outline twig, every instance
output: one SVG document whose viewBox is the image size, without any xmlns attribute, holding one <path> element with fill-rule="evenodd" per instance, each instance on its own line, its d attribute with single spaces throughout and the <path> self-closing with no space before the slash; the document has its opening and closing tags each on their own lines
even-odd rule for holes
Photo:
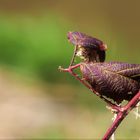
<svg viewBox="0 0 140 140">
<path fill-rule="evenodd" d="M 140 100 L 140 92 L 138 92 L 128 103 L 128 104 L 123 107 L 121 107 L 117 114 L 117 116 L 115 120 L 112 124 L 110 128 L 108 129 L 106 133 L 102 139 L 103 140 L 108 140 L 115 131 L 119 125 L 122 121 L 128 114 L 137 104 Z"/>
<path fill-rule="evenodd" d="M 71 59 L 71 61 L 69 67 L 73 65 L 77 51 L 78 46 L 76 45 L 74 49 L 73 55 Z"/>
<path fill-rule="evenodd" d="M 70 73 L 72 76 L 73 76 L 84 85 L 96 95 L 107 103 L 113 110 L 117 112 L 119 109 L 120 111 L 120 106 L 119 106 L 116 104 L 115 104 L 108 100 L 104 97 L 102 96 L 97 92 L 86 82 L 80 78 L 77 74 L 73 72 L 73 70 L 79 67 L 80 67 L 81 64 L 80 63 L 73 66 L 68 67 L 70 68 L 65 68 L 65 69 L 60 66 L 59 67 L 58 69 L 61 71 Z"/>
<path fill-rule="evenodd" d="M 112 110 L 115 111 L 115 112 L 117 115 L 115 119 L 110 127 L 107 131 L 102 139 L 103 140 L 108 140 L 112 135 L 118 127 L 119 125 L 122 121 L 128 114 L 132 109 L 136 107 L 136 106 L 140 100 L 140 91 L 124 106 L 122 106 L 122 107 L 118 105 L 113 103 L 102 96 L 97 92 L 86 82 L 80 78 L 77 74 L 73 72 L 73 69 L 75 69 L 79 67 L 80 67 L 81 64 L 77 64 L 73 66 L 69 66 L 71 67 L 65 69 L 61 67 L 59 67 L 59 70 L 64 72 L 68 72 L 69 73 L 73 76 L 89 89 L 95 94 L 98 96 L 108 104 L 109 104 Z"/>
</svg>

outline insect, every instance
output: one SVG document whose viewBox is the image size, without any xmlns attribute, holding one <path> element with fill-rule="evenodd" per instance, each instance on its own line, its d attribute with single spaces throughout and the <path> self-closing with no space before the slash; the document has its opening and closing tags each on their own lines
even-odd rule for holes
<svg viewBox="0 0 140 140">
<path fill-rule="evenodd" d="M 73 57 L 71 63 L 72 66 L 74 59 L 75 56 L 79 56 L 83 61 L 80 66 L 81 71 L 83 78 L 87 82 L 91 85 L 92 88 L 96 91 L 102 96 L 118 104 L 119 104 L 124 100 L 131 100 L 139 90 L 140 88 L 140 64 L 131 64 L 120 62 L 104 62 L 105 60 L 105 52 L 108 46 L 98 39 L 89 36 L 79 32 L 69 32 L 68 35 L 68 39 L 71 43 L 75 45 L 75 49 Z"/>
<path fill-rule="evenodd" d="M 74 52 L 71 62 L 70 66 L 71 64 L 72 66 L 75 56 L 78 56 L 84 60 L 84 61 L 89 62 L 104 62 L 105 58 L 105 52 L 107 49 L 107 45 L 105 44 L 100 40 L 87 35 L 83 33 L 77 32 L 68 32 L 68 35 L 67 35 L 69 42 L 73 44 L 74 46 L 75 44 L 75 48 Z"/>
</svg>

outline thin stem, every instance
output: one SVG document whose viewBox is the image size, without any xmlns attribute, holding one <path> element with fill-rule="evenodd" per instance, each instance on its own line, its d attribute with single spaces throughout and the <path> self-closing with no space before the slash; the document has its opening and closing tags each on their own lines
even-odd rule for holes
<svg viewBox="0 0 140 140">
<path fill-rule="evenodd" d="M 136 108 L 137 103 L 140 101 L 140 91 L 126 104 L 128 105 L 126 105 L 121 109 L 129 111 L 133 109 L 135 106 Z"/>
<path fill-rule="evenodd" d="M 70 67 L 65 69 L 61 67 L 59 67 L 60 70 L 64 72 L 68 72 L 78 80 L 89 89 L 95 94 L 102 99 L 108 104 L 110 105 L 111 109 L 115 110 L 115 111 L 117 115 L 114 121 L 111 126 L 107 131 L 102 139 L 103 140 L 108 140 L 112 135 L 118 127 L 119 125 L 122 121 L 135 106 L 136 108 L 136 106 L 140 100 L 140 91 L 124 106 L 122 107 L 115 104 L 108 100 L 102 96 L 97 92 L 86 82 L 84 81 L 86 80 L 82 80 L 77 74 L 73 72 L 73 69 L 75 69 L 79 67 L 80 67 L 81 64 L 76 64 L 78 65 L 70 66 Z"/>
<path fill-rule="evenodd" d="M 65 69 L 60 66 L 59 65 L 59 70 L 64 72 L 68 72 L 73 76 L 84 85 L 96 95 L 103 100 L 116 111 L 120 110 L 120 106 L 117 105 L 108 100 L 104 97 L 102 96 L 97 92 L 96 93 L 96 89 L 95 91 L 87 82 L 84 81 L 86 80 L 82 80 L 77 74 L 73 72 L 73 69 L 75 69 L 79 67 L 80 67 L 81 64 L 80 63 L 73 66 L 69 66 L 71 67 Z"/>
<path fill-rule="evenodd" d="M 73 66 L 68 67 L 70 68 L 62 68 L 60 65 L 58 68 L 60 71 L 65 72 L 69 72 L 69 74 L 71 70 L 72 72 L 72 70 L 77 68 L 80 67 L 81 64 L 80 63 Z"/>
<path fill-rule="evenodd" d="M 140 92 L 139 92 L 131 99 L 132 100 L 128 102 L 128 104 L 123 107 L 122 106 L 120 111 L 119 109 L 119 113 L 118 111 L 117 116 L 115 120 L 112 124 L 111 126 L 107 131 L 102 140 L 108 140 L 118 127 L 119 125 L 122 121 L 128 114 L 137 104 L 140 100 Z"/>
<path fill-rule="evenodd" d="M 70 63 L 69 67 L 73 65 L 74 61 L 77 51 L 77 44 L 74 49 L 73 55 Z"/>
</svg>

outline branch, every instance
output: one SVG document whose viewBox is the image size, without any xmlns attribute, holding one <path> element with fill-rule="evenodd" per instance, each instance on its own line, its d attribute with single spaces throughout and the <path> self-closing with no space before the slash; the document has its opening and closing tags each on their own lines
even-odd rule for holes
<svg viewBox="0 0 140 140">
<path fill-rule="evenodd" d="M 73 72 L 73 70 L 79 67 L 80 67 L 81 64 L 77 64 L 73 66 L 68 66 L 70 67 L 65 69 L 60 66 L 59 69 L 60 71 L 67 72 L 71 74 L 73 76 L 89 89 L 96 95 L 106 102 L 111 108 L 111 110 L 115 111 L 115 112 L 117 115 L 115 119 L 110 127 L 107 131 L 102 139 L 103 140 L 108 140 L 112 135 L 118 127 L 119 125 L 122 121 L 128 114 L 132 109 L 136 107 L 136 106 L 140 100 L 140 91 L 124 106 L 118 106 L 118 105 L 113 103 L 102 96 L 97 92 L 86 82 L 85 81 L 85 80 L 80 78 L 77 74 Z"/>
<path fill-rule="evenodd" d="M 85 86 L 90 90 L 97 96 L 101 99 L 105 101 L 113 110 L 117 112 L 119 109 L 120 111 L 120 106 L 116 105 L 118 104 L 113 103 L 105 98 L 106 97 L 101 96 L 97 91 L 96 93 L 96 89 L 95 91 L 86 81 L 85 83 L 85 80 L 80 78 L 77 74 L 73 72 L 73 70 L 79 67 L 80 67 L 81 64 L 80 63 L 73 66 L 69 66 L 69 68 L 65 68 L 65 69 L 60 66 L 59 67 L 58 69 L 63 72 L 67 72 L 71 74 L 73 76 Z"/>
<path fill-rule="evenodd" d="M 140 100 L 140 91 L 127 103 L 128 104 L 123 107 L 121 107 L 117 114 L 117 117 L 116 118 L 109 129 L 108 129 L 106 133 L 102 139 L 103 140 L 108 140 L 118 127 L 119 125 L 122 121 L 134 107 L 136 107 L 137 104 Z"/>
</svg>

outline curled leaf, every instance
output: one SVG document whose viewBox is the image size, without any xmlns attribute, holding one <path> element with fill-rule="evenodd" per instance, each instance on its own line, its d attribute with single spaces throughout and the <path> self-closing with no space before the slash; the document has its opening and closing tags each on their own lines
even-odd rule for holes
<svg viewBox="0 0 140 140">
<path fill-rule="evenodd" d="M 131 100 L 139 90 L 140 88 L 139 78 L 138 77 L 136 81 L 133 77 L 134 75 L 135 79 L 140 73 L 140 65 L 138 64 L 130 64 L 124 63 L 110 62 L 108 63 L 82 63 L 80 68 L 83 75 L 83 76 L 90 85 L 101 95 L 113 100 L 118 104 L 122 102 L 124 100 Z"/>
</svg>

